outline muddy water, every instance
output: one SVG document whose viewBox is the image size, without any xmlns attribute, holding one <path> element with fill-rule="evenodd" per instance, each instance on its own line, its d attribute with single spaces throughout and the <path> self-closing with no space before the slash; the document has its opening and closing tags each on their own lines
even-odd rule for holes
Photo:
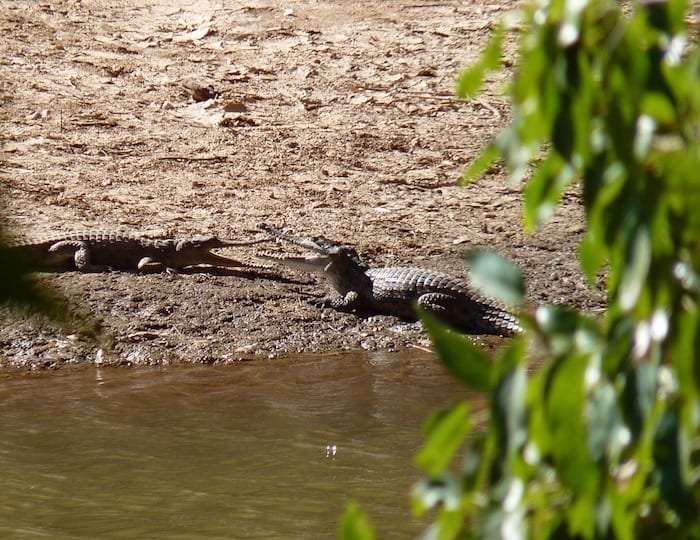
<svg viewBox="0 0 700 540">
<path fill-rule="evenodd" d="M 419 475 L 411 460 L 422 441 L 421 424 L 429 412 L 449 400 L 466 396 L 462 388 L 447 377 L 433 358 L 422 353 L 401 354 L 342 355 L 281 361 L 253 362 L 231 366 L 158 369 L 91 369 L 72 373 L 0 378 L 0 538 L 333 538 L 339 517 L 349 500 L 359 500 L 383 538 L 408 538 L 420 532 L 426 523 L 410 518 L 409 490 Z M 327 456 L 327 447 L 336 445 L 336 456 Z"/>
</svg>

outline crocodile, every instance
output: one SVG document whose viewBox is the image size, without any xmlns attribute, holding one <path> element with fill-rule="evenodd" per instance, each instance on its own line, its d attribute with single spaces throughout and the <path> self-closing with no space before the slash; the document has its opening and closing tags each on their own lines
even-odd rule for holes
<svg viewBox="0 0 700 540">
<path fill-rule="evenodd" d="M 371 268 L 361 260 L 355 248 L 320 236 L 312 237 L 297 237 L 263 223 L 260 228 L 276 239 L 290 242 L 313 252 L 312 256 L 292 256 L 261 252 L 256 255 L 267 260 L 273 260 L 295 269 L 307 271 L 321 271 L 327 278 L 335 292 L 319 301 L 319 305 L 343 311 L 390 315 L 413 322 L 417 319 L 416 304 L 454 328 L 465 333 L 513 336 L 523 331 L 516 317 L 502 308 L 494 301 L 481 296 L 463 281 L 446 273 L 420 267 L 403 266 Z"/>
<path fill-rule="evenodd" d="M 203 265 L 230 268 L 258 266 L 241 262 L 212 253 L 212 249 L 255 244 L 262 241 L 235 242 L 220 239 L 214 236 L 193 236 L 189 238 L 157 238 L 142 236 L 116 231 L 74 231 L 48 235 L 37 239 L 10 241 L 5 250 L 7 255 L 17 257 L 27 271 L 55 272 L 77 270 L 81 272 L 98 272 L 114 270 L 123 270 L 142 273 L 175 272 L 191 267 Z"/>
</svg>

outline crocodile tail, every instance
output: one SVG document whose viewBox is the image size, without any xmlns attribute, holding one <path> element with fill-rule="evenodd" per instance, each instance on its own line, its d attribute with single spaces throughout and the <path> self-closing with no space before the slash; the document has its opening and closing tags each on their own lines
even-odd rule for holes
<svg viewBox="0 0 700 540">
<path fill-rule="evenodd" d="M 495 335 L 499 335 L 508 337 L 518 335 L 524 331 L 517 317 L 509 312 L 499 308 L 490 307 L 485 310 L 483 320 L 485 324 L 484 333 Z"/>
</svg>

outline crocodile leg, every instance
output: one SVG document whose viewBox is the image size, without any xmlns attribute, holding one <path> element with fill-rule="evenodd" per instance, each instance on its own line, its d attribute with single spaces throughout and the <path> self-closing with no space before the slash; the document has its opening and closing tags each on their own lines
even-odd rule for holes
<svg viewBox="0 0 700 540">
<path fill-rule="evenodd" d="M 147 256 L 140 259 L 137 264 L 137 268 L 139 272 L 144 274 L 153 273 L 161 273 L 164 269 L 169 272 L 174 272 L 174 270 L 169 268 L 164 268 L 164 264 L 159 261 L 153 259 Z"/>
<path fill-rule="evenodd" d="M 417 298 L 416 303 L 426 311 L 434 315 L 443 322 L 455 327 L 469 331 L 473 331 L 472 325 L 470 320 L 466 326 L 463 313 L 470 311 L 465 309 L 464 300 L 458 301 L 452 296 L 446 294 L 436 293 L 426 293 Z"/>
<path fill-rule="evenodd" d="M 420 295 L 417 300 L 417 304 L 428 312 L 430 312 L 443 319 L 449 315 L 449 311 L 448 307 L 450 302 L 454 302 L 454 298 L 446 294 L 434 293 Z"/>
<path fill-rule="evenodd" d="M 96 272 L 103 271 L 108 268 L 92 265 L 90 261 L 89 247 L 85 242 L 74 240 L 65 240 L 54 243 L 48 250 L 51 254 L 56 254 L 60 257 L 64 257 L 66 260 L 72 258 L 76 268 L 82 272 Z"/>
<path fill-rule="evenodd" d="M 335 294 L 320 299 L 313 304 L 317 306 L 315 307 L 330 308 L 344 312 L 352 312 L 359 307 L 359 294 L 355 291 L 349 291 L 343 296 Z"/>
</svg>

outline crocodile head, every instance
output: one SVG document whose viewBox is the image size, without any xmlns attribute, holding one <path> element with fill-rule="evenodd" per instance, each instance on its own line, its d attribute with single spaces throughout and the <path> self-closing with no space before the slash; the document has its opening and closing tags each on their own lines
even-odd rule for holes
<svg viewBox="0 0 700 540">
<path fill-rule="evenodd" d="M 325 274 L 336 291 L 343 295 L 350 291 L 360 291 L 371 290 L 372 284 L 371 279 L 365 274 L 369 267 L 361 260 L 355 248 L 329 239 L 322 236 L 308 237 L 298 237 L 290 235 L 267 225 L 261 225 L 261 229 L 280 240 L 288 241 L 315 253 L 313 255 L 303 256 L 286 256 L 262 255 L 266 258 L 276 260 L 296 269 L 310 271 L 319 271 Z"/>
<path fill-rule="evenodd" d="M 354 247 L 348 245 L 333 241 L 322 236 L 307 238 L 307 247 L 309 247 L 319 255 L 322 260 L 324 258 L 331 262 L 347 261 L 347 264 L 356 265 L 365 271 L 369 268 L 360 258 Z"/>
<path fill-rule="evenodd" d="M 353 247 L 342 244 L 335 243 L 323 237 L 314 238 L 324 248 L 325 254 L 320 256 L 327 261 L 323 269 L 324 273 L 335 290 L 343 296 L 349 292 L 353 291 L 372 295 L 372 282 L 366 273 L 369 268 L 365 263 L 361 261 L 357 252 Z"/>
<path fill-rule="evenodd" d="M 214 236 L 200 235 L 189 238 L 175 240 L 175 250 L 178 259 L 179 265 L 183 266 L 204 264 L 209 265 L 228 267 L 240 266 L 241 263 L 232 259 L 213 253 L 209 250 L 234 246 L 237 243 L 226 241 Z"/>
<path fill-rule="evenodd" d="M 228 247 L 235 244 L 218 238 L 218 237 L 207 235 L 197 235 L 190 238 L 184 239 L 180 239 L 176 241 L 176 250 L 181 251 L 189 249 L 204 251 L 207 251 L 212 249 Z"/>
</svg>

